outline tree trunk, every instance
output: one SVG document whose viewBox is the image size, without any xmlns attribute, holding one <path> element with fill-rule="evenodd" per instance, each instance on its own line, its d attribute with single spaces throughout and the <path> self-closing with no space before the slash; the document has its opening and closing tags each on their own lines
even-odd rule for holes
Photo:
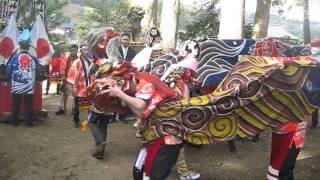
<svg viewBox="0 0 320 180">
<path fill-rule="evenodd" d="M 218 39 L 239 39 L 243 38 L 244 22 L 244 10 L 245 0 L 236 0 L 238 1 L 232 0 L 222 0 L 221 5 L 221 14 Z"/>
<path fill-rule="evenodd" d="M 269 20 L 270 12 L 271 0 L 257 0 L 257 5 L 256 10 L 254 23 L 252 37 L 254 39 L 259 38 L 263 38 L 267 37 L 268 31 Z"/>
<path fill-rule="evenodd" d="M 309 0 L 304 0 L 304 19 L 303 23 L 304 39 L 304 44 L 309 44 L 311 41 L 310 23 L 309 16 Z"/>
<path fill-rule="evenodd" d="M 241 5 L 240 15 L 242 19 L 240 23 L 241 27 L 241 38 L 244 38 L 244 33 L 245 19 L 245 0 L 242 0 Z"/>
<path fill-rule="evenodd" d="M 162 44 L 165 50 L 166 49 L 173 49 L 176 47 L 176 43 L 178 26 L 178 19 L 180 4 L 180 0 L 163 0 L 163 2 L 161 16 L 160 30 L 162 37 Z"/>
<path fill-rule="evenodd" d="M 147 1 L 146 1 L 143 8 L 144 8 L 145 12 L 144 18 L 142 19 L 141 24 L 142 30 L 143 32 L 147 31 L 152 27 L 156 26 L 157 16 L 158 0 L 149 0 Z"/>
<path fill-rule="evenodd" d="M 156 26 L 157 22 L 158 10 L 158 0 L 154 0 L 153 6 L 152 9 L 153 7 L 152 15 L 153 19 L 152 17 L 153 22 L 153 26 Z"/>
</svg>

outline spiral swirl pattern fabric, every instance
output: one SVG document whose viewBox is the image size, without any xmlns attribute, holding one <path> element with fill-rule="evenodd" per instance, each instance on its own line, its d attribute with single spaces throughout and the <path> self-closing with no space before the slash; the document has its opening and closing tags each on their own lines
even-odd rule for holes
<svg viewBox="0 0 320 180">
<path fill-rule="evenodd" d="M 195 144 L 206 144 L 215 143 L 228 140 L 237 136 L 242 137 L 251 137 L 268 127 L 276 127 L 280 124 L 289 121 L 301 122 L 307 120 L 308 116 L 314 111 L 316 107 L 310 104 L 305 95 L 302 89 L 307 78 L 310 70 L 319 65 L 317 61 L 311 58 L 299 57 L 270 57 L 250 56 L 246 55 L 241 58 L 213 93 L 206 95 L 183 100 L 164 103 L 156 109 L 150 117 L 148 123 L 148 127 L 145 136 L 148 141 L 163 135 L 175 135 Z"/>
</svg>

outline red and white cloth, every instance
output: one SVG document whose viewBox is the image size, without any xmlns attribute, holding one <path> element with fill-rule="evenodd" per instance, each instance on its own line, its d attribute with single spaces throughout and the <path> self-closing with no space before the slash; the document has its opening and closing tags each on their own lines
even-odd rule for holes
<svg viewBox="0 0 320 180">
<path fill-rule="evenodd" d="M 8 24 L 1 34 L 0 49 L 0 55 L 1 59 L 0 60 L 0 64 L 4 63 L 6 64 L 9 58 L 18 48 L 19 47 L 18 42 L 18 38 L 19 34 L 16 22 L 16 16 L 13 14 L 10 19 Z"/>
<path fill-rule="evenodd" d="M 296 123 L 291 121 L 286 123 L 285 123 L 273 130 L 274 133 L 279 134 L 284 134 L 293 133 L 293 135 L 289 143 L 289 148 L 291 148 L 294 141 L 296 148 L 302 148 L 304 144 L 306 128 L 307 126 L 307 122 Z"/>
<path fill-rule="evenodd" d="M 81 61 L 79 57 L 78 59 L 73 62 L 67 76 L 67 82 L 73 85 L 74 87 L 74 95 L 78 97 L 88 97 L 87 88 L 90 83 L 89 74 L 88 75 L 89 69 L 89 63 L 91 63 L 87 60 L 84 60 L 85 67 L 84 68 Z M 86 68 L 86 70 L 83 69 Z M 87 75 L 85 73 L 86 71 Z"/>
<path fill-rule="evenodd" d="M 62 58 L 61 61 L 62 59 L 60 66 L 60 73 L 64 80 L 63 82 L 65 83 L 68 75 L 69 69 L 70 71 L 71 66 L 76 59 L 78 59 L 78 57 L 76 56 L 71 56 L 71 55 L 67 58 Z"/>
<path fill-rule="evenodd" d="M 49 74 L 55 76 L 59 77 L 61 76 L 60 71 L 60 65 L 62 61 L 63 60 L 59 57 L 54 57 L 56 58 L 52 58 L 49 65 Z"/>
<path fill-rule="evenodd" d="M 294 145 L 296 149 L 300 149 L 303 147 L 304 143 L 306 127 L 307 127 L 307 122 L 296 123 L 292 122 L 288 122 L 283 124 L 277 128 L 273 130 L 272 137 L 272 145 L 270 162 L 267 173 L 267 180 L 279 180 L 279 177 L 280 171 L 286 161 L 289 150 Z"/>
<path fill-rule="evenodd" d="M 47 65 L 54 52 L 53 48 L 50 42 L 43 23 L 42 19 L 40 15 L 38 15 L 31 31 L 31 44 L 36 50 L 38 60 L 39 58 L 39 63 L 43 65 Z"/>
</svg>

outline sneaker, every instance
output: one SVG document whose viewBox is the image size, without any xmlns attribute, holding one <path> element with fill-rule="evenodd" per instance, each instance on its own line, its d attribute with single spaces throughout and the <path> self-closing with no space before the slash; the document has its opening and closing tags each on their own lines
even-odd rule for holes
<svg viewBox="0 0 320 180">
<path fill-rule="evenodd" d="M 139 122 L 137 120 L 133 125 L 133 127 L 138 128 L 139 126 Z"/>
<path fill-rule="evenodd" d="M 143 138 L 143 136 L 138 130 L 135 135 L 136 135 L 136 138 Z"/>
<path fill-rule="evenodd" d="M 60 108 L 60 109 L 54 114 L 59 115 L 65 114 L 65 111 Z"/>
<path fill-rule="evenodd" d="M 106 143 L 104 143 L 96 145 L 96 147 L 95 152 L 91 155 L 97 159 L 102 160 L 100 159 L 104 159 L 104 155 L 106 147 Z"/>
<path fill-rule="evenodd" d="M 180 180 L 200 180 L 200 173 L 198 173 L 193 171 L 189 171 L 187 175 L 180 175 Z"/>
</svg>

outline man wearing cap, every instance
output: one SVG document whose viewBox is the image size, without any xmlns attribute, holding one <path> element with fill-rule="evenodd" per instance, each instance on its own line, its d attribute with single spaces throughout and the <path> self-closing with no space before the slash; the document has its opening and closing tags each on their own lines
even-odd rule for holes
<svg viewBox="0 0 320 180">
<path fill-rule="evenodd" d="M 89 70 L 90 62 L 88 59 L 88 48 L 86 43 L 82 43 L 80 47 L 80 53 L 81 53 L 80 57 L 73 62 L 69 70 L 67 78 L 67 83 L 69 83 L 73 89 L 74 97 L 74 102 L 75 104 L 73 116 L 74 125 L 77 129 L 79 126 L 80 121 L 79 117 L 80 109 L 79 104 L 79 100 L 88 97 L 87 88 L 89 86 L 90 82 Z"/>
<path fill-rule="evenodd" d="M 19 39 L 20 51 L 15 55 L 10 58 L 6 67 L 6 73 L 7 77 L 11 80 L 12 90 L 11 88 L 12 98 L 12 116 L 11 120 L 13 125 L 16 126 L 18 125 L 19 116 L 21 100 L 23 99 L 27 118 L 27 126 L 34 126 L 33 117 L 33 100 L 34 88 L 36 76 L 36 72 L 39 65 L 38 59 L 30 54 L 29 52 L 31 36 L 29 30 L 24 29 L 21 34 Z"/>
</svg>

